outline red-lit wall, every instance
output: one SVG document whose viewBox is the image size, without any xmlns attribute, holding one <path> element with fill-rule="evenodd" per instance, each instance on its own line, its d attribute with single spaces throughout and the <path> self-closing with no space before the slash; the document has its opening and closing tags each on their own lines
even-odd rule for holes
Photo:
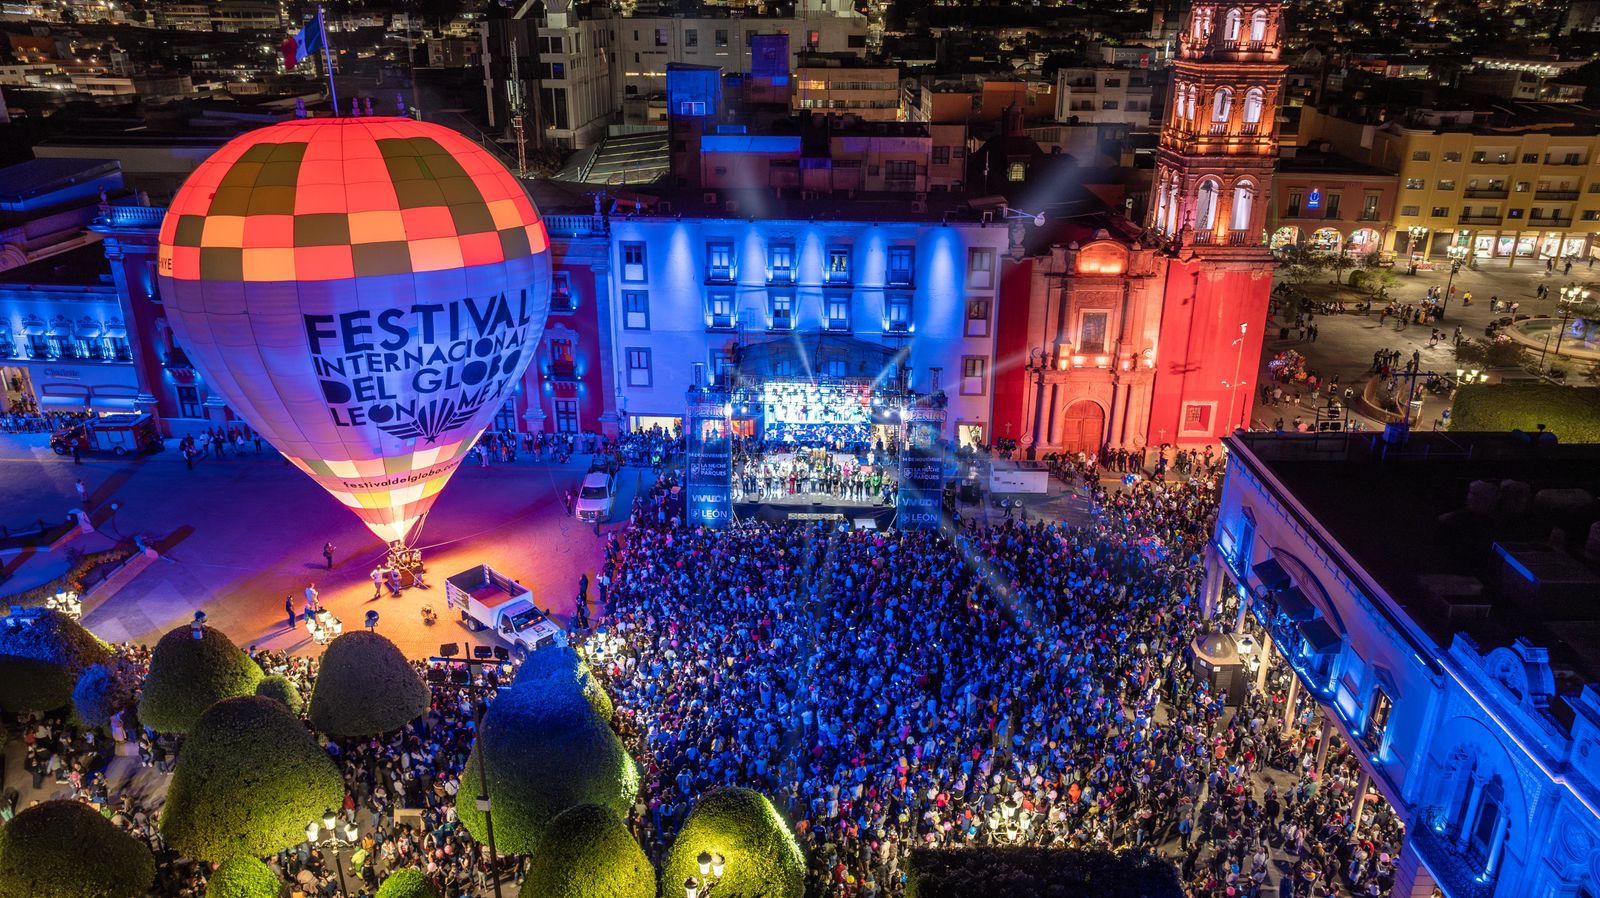
<svg viewBox="0 0 1600 898">
<path fill-rule="evenodd" d="M 995 363 L 992 437 L 1022 440 L 1025 435 L 1025 393 L 1028 377 L 1026 366 L 1029 355 L 1028 326 L 1032 299 L 1033 259 L 1025 259 L 1019 262 L 1008 260 L 1003 263 L 998 306 L 995 317 Z"/>
<path fill-rule="evenodd" d="M 1172 259 L 1168 264 L 1148 439 L 1149 445 L 1213 443 L 1248 420 L 1256 391 L 1266 309 L 1272 284 L 1270 264 L 1198 259 Z"/>
<path fill-rule="evenodd" d="M 532 428 L 524 416 L 534 402 L 544 413 L 542 428 L 544 432 L 558 432 L 556 400 L 576 400 L 578 407 L 577 432 L 602 432 L 600 417 L 605 411 L 602 366 L 608 363 L 602 351 L 600 339 L 600 304 L 597 300 L 594 271 L 587 265 L 563 265 L 558 261 L 553 270 L 568 275 L 576 306 L 572 312 L 551 311 L 533 362 L 523 380 L 524 388 L 518 404 L 518 429 Z M 573 362 L 579 379 L 575 382 L 552 371 L 551 340 L 573 339 Z"/>
</svg>

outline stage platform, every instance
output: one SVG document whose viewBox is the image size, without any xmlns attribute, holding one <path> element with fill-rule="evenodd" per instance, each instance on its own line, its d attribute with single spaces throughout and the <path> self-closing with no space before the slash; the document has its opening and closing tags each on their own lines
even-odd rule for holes
<svg viewBox="0 0 1600 898">
<path fill-rule="evenodd" d="M 895 506 L 833 499 L 812 501 L 810 497 L 785 497 L 781 500 L 766 502 L 734 502 L 735 517 L 740 520 L 757 520 L 767 523 L 781 523 L 787 521 L 830 521 L 847 523 L 856 528 L 865 527 L 886 529 L 892 525 L 896 512 Z"/>
</svg>

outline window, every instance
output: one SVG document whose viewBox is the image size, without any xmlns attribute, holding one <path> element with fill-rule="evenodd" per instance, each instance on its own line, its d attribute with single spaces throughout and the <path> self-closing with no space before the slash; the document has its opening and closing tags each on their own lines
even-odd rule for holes
<svg viewBox="0 0 1600 898">
<path fill-rule="evenodd" d="M 826 302 L 827 320 L 827 329 L 834 331 L 850 331 L 850 300 L 848 296 L 829 296 Z"/>
<path fill-rule="evenodd" d="M 985 376 L 987 358 L 982 356 L 964 356 L 962 362 L 962 382 L 960 391 L 962 395 L 984 395 L 986 391 Z"/>
<path fill-rule="evenodd" d="M 1478 164 L 1487 162 L 1487 153 L 1483 151 L 1477 151 L 1472 154 L 1471 161 L 1473 163 Z"/>
<path fill-rule="evenodd" d="M 624 317 L 624 328 L 632 330 L 645 330 L 649 328 L 649 316 L 648 293 L 641 291 L 625 291 L 623 295 Z"/>
<path fill-rule="evenodd" d="M 1565 163 L 1569 165 L 1577 165 L 1582 164 L 1582 158 L 1581 153 L 1572 152 L 1565 155 Z"/>
<path fill-rule="evenodd" d="M 197 387 L 192 385 L 180 385 L 176 388 L 179 407 L 179 416 L 186 418 L 201 418 L 200 403 Z"/>
<path fill-rule="evenodd" d="M 1406 189 L 1415 190 L 1425 189 L 1425 179 L 1419 178 L 1406 179 L 1405 185 Z"/>
<path fill-rule="evenodd" d="M 1285 217 L 1296 217 L 1300 215 L 1302 199 L 1302 193 L 1299 191 L 1290 191 L 1287 196 L 1287 205 L 1285 211 Z"/>
<path fill-rule="evenodd" d="M 651 350 L 642 348 L 630 348 L 626 350 L 627 374 L 627 384 L 631 387 L 651 387 L 652 381 Z"/>
<path fill-rule="evenodd" d="M 1410 205 L 1401 207 L 1401 215 L 1404 216 L 1414 217 L 1420 215 L 1420 207 L 1415 205 Z"/>
<path fill-rule="evenodd" d="M 1413 152 L 1412 157 L 1412 161 L 1429 161 L 1431 157 L 1431 153 L 1426 150 L 1418 150 Z"/>
<path fill-rule="evenodd" d="M 890 160 L 885 163 L 885 177 L 892 180 L 914 180 L 917 174 L 915 162 L 910 160 Z"/>
<path fill-rule="evenodd" d="M 1103 86 L 1109 88 L 1117 88 L 1122 86 L 1120 78 L 1108 77 L 1102 81 Z"/>
<path fill-rule="evenodd" d="M 1432 217 L 1441 218 L 1448 217 L 1449 213 L 1448 207 L 1432 207 L 1430 214 Z"/>
<path fill-rule="evenodd" d="M 1325 215 L 1326 219 L 1335 219 L 1339 218 L 1341 194 L 1330 194 L 1324 199 Z"/>
<path fill-rule="evenodd" d="M 697 30 L 692 28 L 685 31 L 685 46 L 688 48 L 695 48 L 698 44 L 698 39 Z"/>
<path fill-rule="evenodd" d="M 1119 107 L 1119 102 L 1114 100 L 1102 100 L 1102 110 L 1117 110 Z"/>
<path fill-rule="evenodd" d="M 1524 164 L 1536 164 L 1540 161 L 1538 155 L 1534 153 L 1527 153 L 1522 155 L 1521 159 Z M 1500 154 L 1500 162 L 1506 162 L 1506 154 Z"/>
<path fill-rule="evenodd" d="M 1007 168 L 1007 180 L 1013 182 L 1020 182 L 1026 179 L 1026 167 L 1024 162 L 1011 162 Z"/>
<path fill-rule="evenodd" d="M 1600 181 L 1590 184 L 1587 189 L 1587 192 L 1591 194 L 1600 194 Z"/>
<path fill-rule="evenodd" d="M 1437 184 L 1437 189 L 1441 191 L 1454 191 L 1456 188 L 1456 182 L 1452 179 L 1440 179 Z"/>
<path fill-rule="evenodd" d="M 1363 733 L 1363 739 L 1370 748 L 1376 749 L 1381 746 L 1393 707 L 1392 699 L 1380 688 L 1374 688 L 1371 706 Z"/>
<path fill-rule="evenodd" d="M 1197 205 L 1195 226 L 1201 231 L 1211 231 L 1215 229 L 1218 201 L 1218 183 L 1213 180 L 1206 180 L 1200 184 L 1197 193 Z"/>
<path fill-rule="evenodd" d="M 28 338 L 28 354 L 31 359 L 47 359 L 51 357 L 51 349 L 49 339 L 42 334 L 30 334 Z"/>
<path fill-rule="evenodd" d="M 1224 87 L 1218 89 L 1214 95 L 1212 114 L 1212 122 L 1217 123 L 1225 123 L 1230 119 L 1233 97 L 1233 91 L 1229 88 Z"/>
<path fill-rule="evenodd" d="M 937 165 L 948 164 L 950 160 L 950 147 L 946 146 L 936 146 L 932 148 L 932 163 Z"/>
<path fill-rule="evenodd" d="M 1520 209 L 1513 209 L 1508 212 L 1508 217 L 1512 219 L 1522 219 L 1525 210 Z M 1486 208 L 1483 211 L 1484 217 L 1491 217 L 1496 213 Z"/>
<path fill-rule="evenodd" d="M 558 399 L 554 401 L 556 430 L 559 433 L 578 433 L 578 404 L 576 399 Z"/>
<path fill-rule="evenodd" d="M 707 243 L 707 279 L 715 281 L 731 281 L 733 277 L 733 246 L 731 242 L 721 241 Z"/>
<path fill-rule="evenodd" d="M 1259 87 L 1252 87 L 1246 93 L 1244 107 L 1244 123 L 1249 124 L 1255 124 L 1260 123 L 1264 107 L 1264 90 Z"/>
<path fill-rule="evenodd" d="M 1186 403 L 1183 408 L 1182 421 L 1180 425 L 1181 433 L 1188 434 L 1209 434 L 1212 429 L 1212 419 L 1214 412 L 1214 405 L 1210 403 Z"/>
<path fill-rule="evenodd" d="M 1380 195 L 1368 193 L 1364 197 L 1363 209 L 1361 216 L 1362 220 L 1372 221 L 1377 219 Z"/>
<path fill-rule="evenodd" d="M 709 296 L 710 326 L 714 328 L 730 328 L 734 326 L 734 304 L 732 292 L 727 291 L 714 291 Z"/>
<path fill-rule="evenodd" d="M 1600 220 L 1600 210 L 1585 210 L 1582 214 L 1582 221 L 1595 221 Z"/>
<path fill-rule="evenodd" d="M 987 299 L 968 299 L 965 326 L 965 335 L 971 337 L 985 337 L 989 335 L 989 322 L 991 302 Z"/>
<path fill-rule="evenodd" d="M 774 243 L 769 246 L 769 281 L 777 283 L 792 283 L 794 279 L 794 245 L 787 243 Z"/>
<path fill-rule="evenodd" d="M 913 282 L 914 254 L 914 248 L 907 246 L 891 246 L 888 251 L 886 280 L 889 285 L 900 286 L 910 286 Z"/>
<path fill-rule="evenodd" d="M 828 247 L 827 252 L 827 268 L 825 273 L 828 284 L 850 284 L 850 247 L 837 245 Z"/>
<path fill-rule="evenodd" d="M 646 280 L 645 249 L 645 243 L 623 243 L 621 247 L 622 257 L 622 281 L 633 283 L 641 283 Z"/>
<path fill-rule="evenodd" d="M 1250 27 L 1249 40 L 1256 42 L 1265 42 L 1268 18 L 1268 12 L 1264 9 L 1257 9 L 1252 13 Z"/>
<path fill-rule="evenodd" d="M 1077 353 L 1093 355 L 1106 353 L 1108 349 L 1107 345 L 1109 313 L 1102 311 L 1088 311 L 1081 313 Z"/>
<path fill-rule="evenodd" d="M 1462 157 L 1460 152 L 1452 151 L 1444 153 L 1442 157 L 1444 162 L 1457 163 L 1461 161 Z"/>
<path fill-rule="evenodd" d="M 107 337 L 103 340 L 107 359 L 118 360 L 131 360 L 131 349 L 127 337 Z M 5 349 L 10 349 L 8 344 Z M 4 341 L 9 344 L 10 340 Z"/>
<path fill-rule="evenodd" d="M 888 295 L 886 299 L 886 330 L 895 333 L 903 333 L 909 330 L 911 319 L 912 299 L 909 294 L 898 293 Z"/>
<path fill-rule="evenodd" d="M 725 29 L 716 29 L 714 35 L 714 42 L 716 47 L 720 48 L 724 48 L 728 46 L 728 31 Z"/>
<path fill-rule="evenodd" d="M 572 291 L 570 271 L 557 271 L 552 274 L 552 311 L 571 312 L 575 305 L 575 298 Z"/>
<path fill-rule="evenodd" d="M 1254 185 L 1247 181 L 1241 181 L 1235 185 L 1230 206 L 1230 215 L 1229 228 L 1234 231 L 1241 232 L 1248 230 L 1254 207 Z"/>
<path fill-rule="evenodd" d="M 1530 186 L 1529 182 L 1525 181 L 1515 182 L 1514 189 L 1517 192 L 1526 192 L 1529 190 Z M 1503 189 L 1503 185 L 1499 185 L 1496 189 Z"/>
<path fill-rule="evenodd" d="M 775 330 L 788 330 L 794 327 L 794 297 L 792 293 L 782 292 L 773 292 L 769 298 L 769 309 L 770 327 Z"/>
<path fill-rule="evenodd" d="M 655 31 L 655 47 L 665 47 L 669 45 L 668 36 L 668 29 L 664 28 L 657 28 Z"/>
<path fill-rule="evenodd" d="M 988 289 L 994 287 L 994 275 L 995 251 L 990 249 L 970 249 L 968 255 L 968 287 L 975 289 Z"/>
</svg>

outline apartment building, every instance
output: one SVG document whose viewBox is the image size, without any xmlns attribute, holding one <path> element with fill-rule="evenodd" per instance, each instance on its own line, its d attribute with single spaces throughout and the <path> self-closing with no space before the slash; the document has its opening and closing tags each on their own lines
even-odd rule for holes
<svg viewBox="0 0 1600 898">
<path fill-rule="evenodd" d="M 898 67 L 869 63 L 850 55 L 806 54 L 796 68 L 791 105 L 792 111 L 855 115 L 864 121 L 885 122 L 904 121 L 907 104 Z"/>
<path fill-rule="evenodd" d="M 1563 110 L 1560 120 L 1545 119 L 1535 107 L 1512 107 L 1513 116 L 1473 114 L 1418 114 L 1380 124 L 1332 116 L 1311 108 L 1303 109 L 1299 131 L 1305 144 L 1322 139 L 1338 154 L 1399 174 L 1400 189 L 1388 240 L 1392 250 L 1442 257 L 1451 245 L 1466 246 L 1480 262 L 1495 259 L 1513 267 L 1517 261 L 1590 256 L 1600 245 L 1600 119 Z"/>
<path fill-rule="evenodd" d="M 1055 92 L 1056 104 L 1055 121 L 1085 124 L 1125 124 L 1135 127 L 1147 127 L 1152 121 L 1153 90 L 1149 78 L 1149 72 L 1144 69 L 1098 66 L 1065 68 L 1058 71 Z"/>
</svg>

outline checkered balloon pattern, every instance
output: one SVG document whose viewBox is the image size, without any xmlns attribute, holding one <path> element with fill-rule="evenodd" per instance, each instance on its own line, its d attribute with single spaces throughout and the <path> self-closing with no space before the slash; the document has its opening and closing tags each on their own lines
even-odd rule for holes
<svg viewBox="0 0 1600 898">
<path fill-rule="evenodd" d="M 477 437 L 512 396 L 540 338 L 549 305 L 549 251 L 543 223 L 520 183 L 485 149 L 449 129 L 407 118 L 298 119 L 247 133 L 226 145 L 193 172 L 175 197 L 161 228 L 158 269 L 164 303 L 177 343 L 215 392 L 277 448 L 387 540 L 404 539 L 419 522 Z"/>
</svg>

